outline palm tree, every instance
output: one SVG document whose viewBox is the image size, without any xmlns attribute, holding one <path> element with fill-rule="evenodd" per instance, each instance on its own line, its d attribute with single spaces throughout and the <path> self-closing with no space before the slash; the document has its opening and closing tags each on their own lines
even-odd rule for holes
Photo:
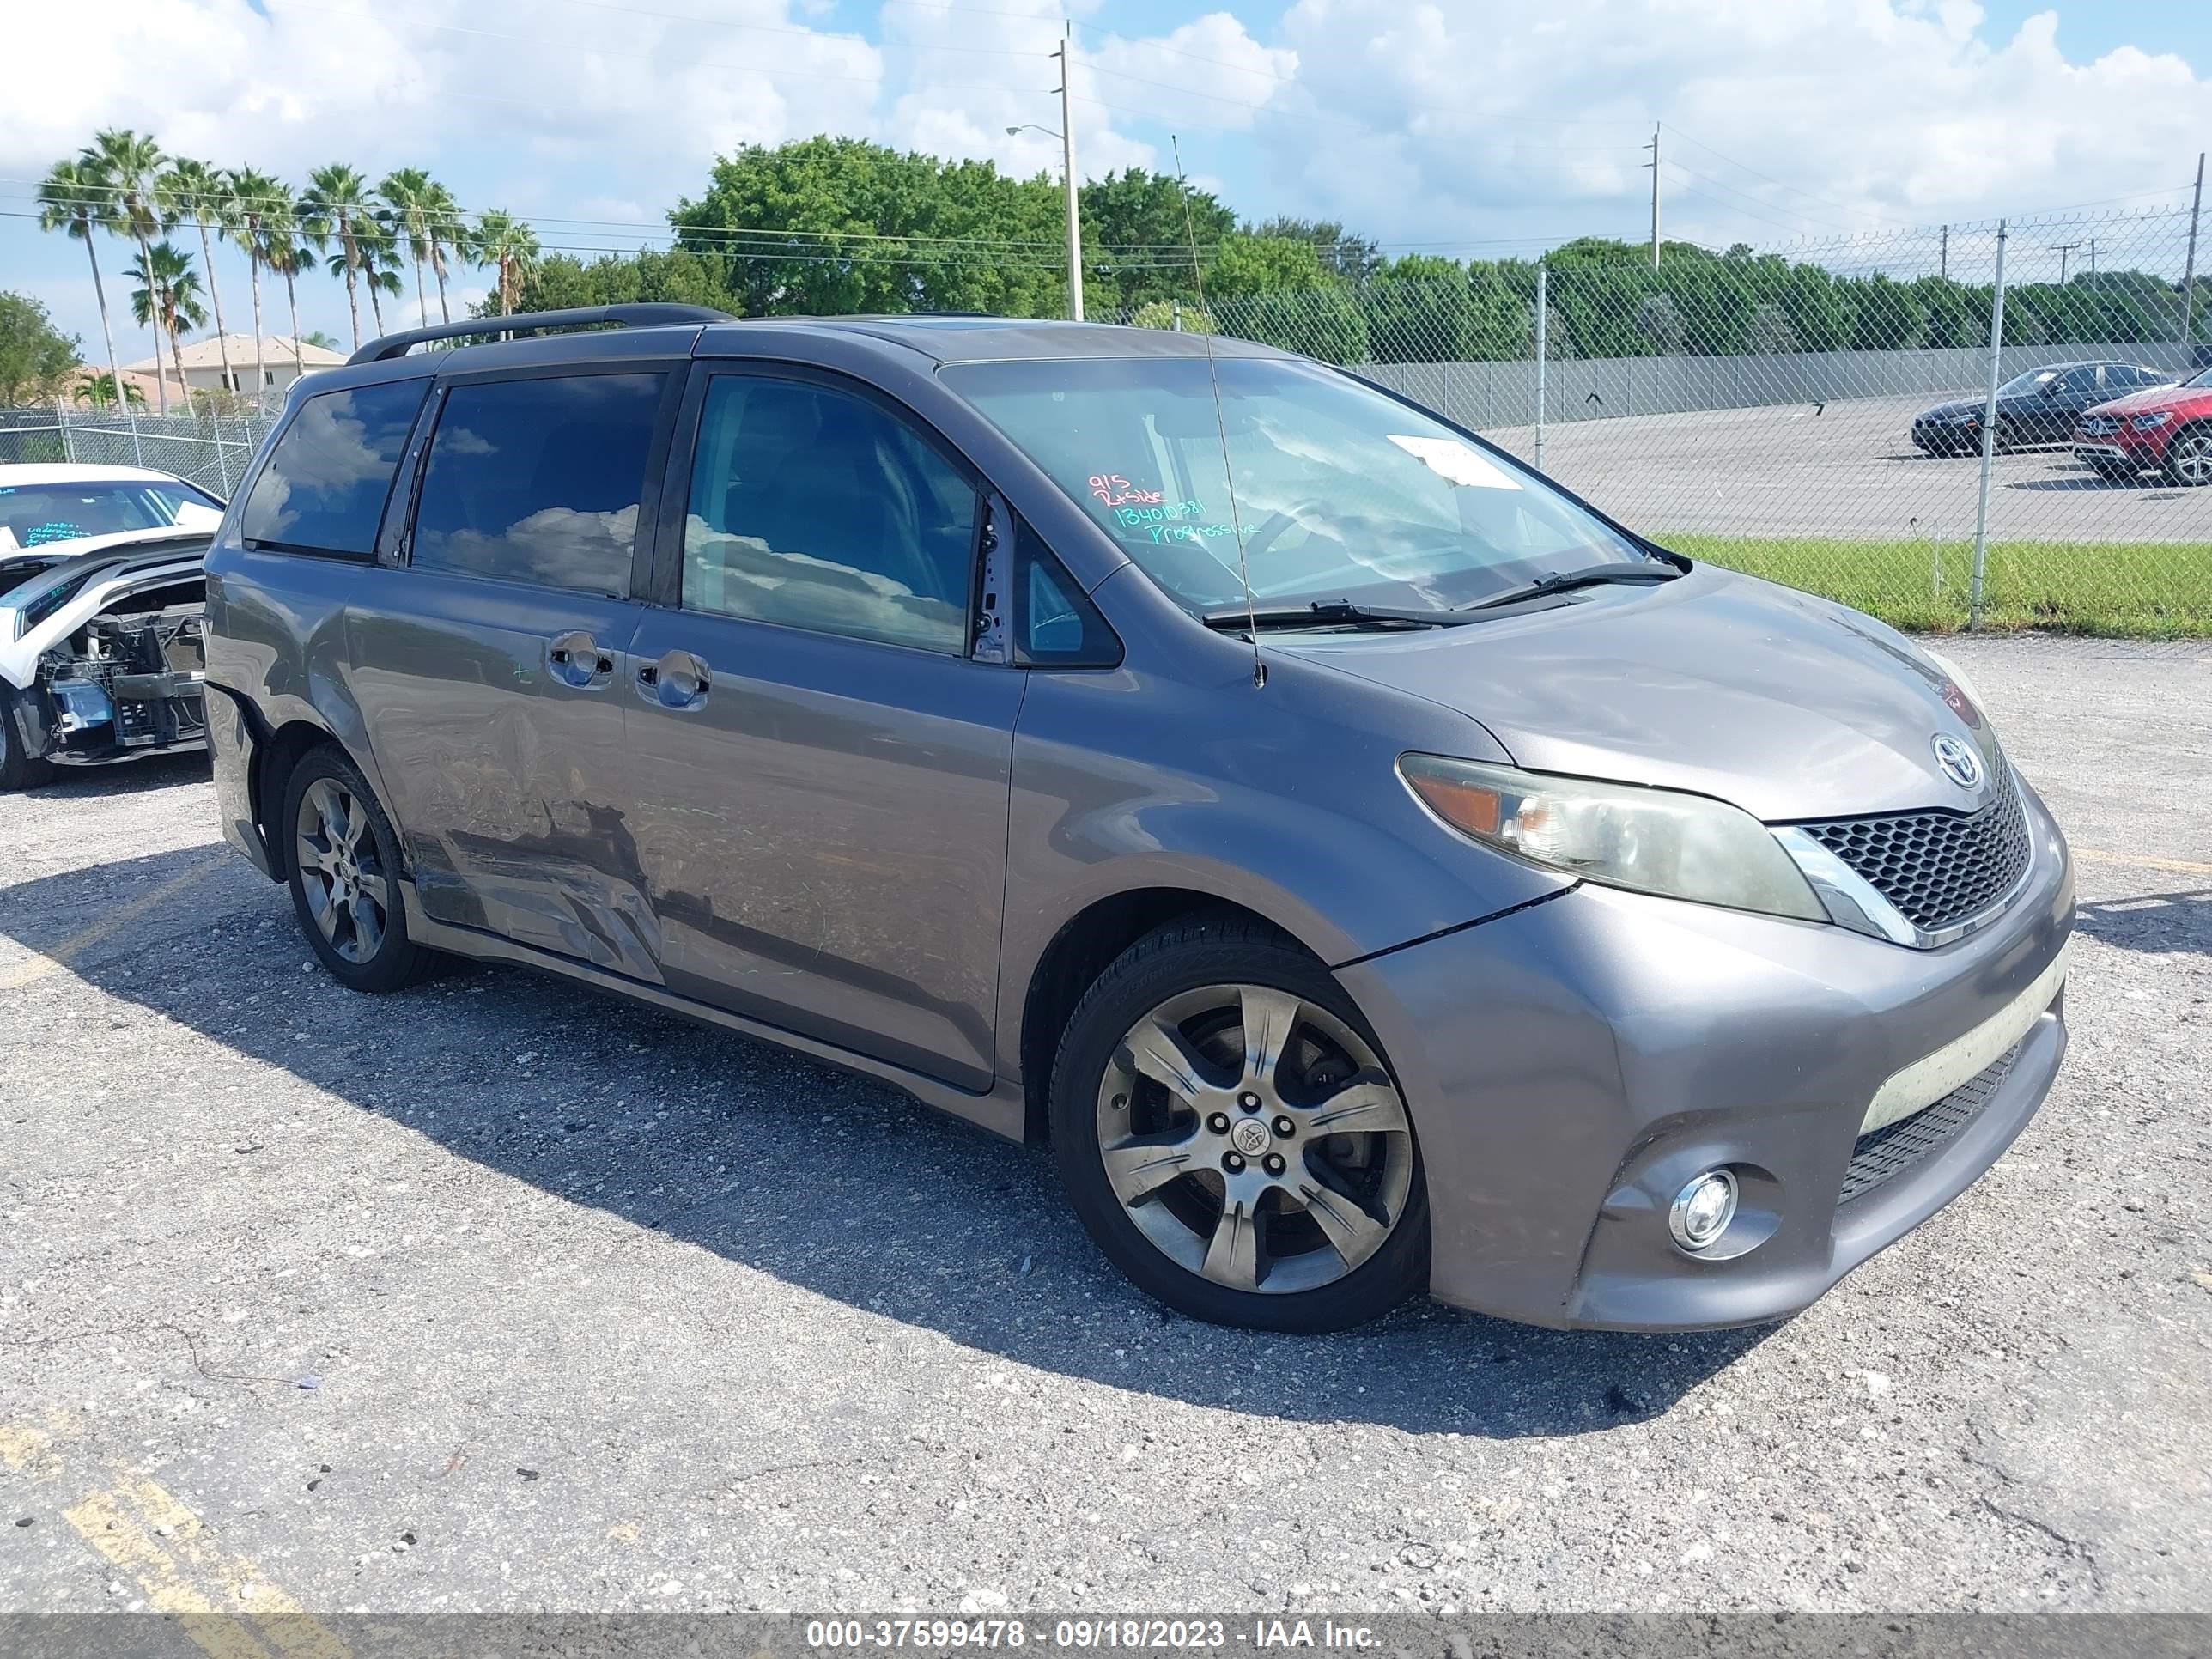
<svg viewBox="0 0 2212 1659">
<path fill-rule="evenodd" d="M 264 228 L 263 258 L 269 266 L 284 277 L 297 374 L 305 374 L 303 343 L 296 300 L 296 276 L 301 271 L 313 270 L 318 250 L 300 237 L 289 198 L 282 204 L 281 210 L 272 199 L 271 211 Z"/>
<path fill-rule="evenodd" d="M 204 326 L 208 313 L 199 303 L 200 282 L 188 254 L 165 240 L 152 245 L 146 258 L 133 264 L 128 273 L 141 285 L 131 295 L 135 319 L 167 336 L 182 393 L 189 404 L 189 394 L 181 354 L 181 332 Z"/>
<path fill-rule="evenodd" d="M 230 361 L 212 250 L 211 231 L 220 230 L 235 216 L 227 175 L 204 161 L 174 156 L 155 182 L 155 195 L 173 222 L 195 224 L 202 246 L 202 262 L 215 319 L 222 386 L 233 394 L 241 390 Z"/>
<path fill-rule="evenodd" d="M 332 276 L 342 276 L 346 284 L 355 349 L 362 345 L 357 286 L 362 273 L 369 268 L 362 252 L 363 233 L 374 223 L 367 181 L 357 170 L 342 164 L 331 164 L 310 173 L 308 192 L 301 204 L 301 230 L 319 252 L 325 252 L 335 240 L 340 252 L 328 261 Z"/>
<path fill-rule="evenodd" d="M 93 143 L 80 151 L 81 161 L 90 164 L 103 189 L 106 206 L 99 217 L 115 234 L 131 237 L 138 246 L 142 268 L 150 263 L 150 241 L 169 227 L 154 188 L 166 158 L 155 139 L 130 129 L 106 129 L 96 133 Z M 158 371 L 155 376 L 158 412 L 167 413 L 165 382 Z M 159 337 L 155 355 L 158 364 Z"/>
<path fill-rule="evenodd" d="M 422 268 L 431 252 L 429 222 L 433 184 L 426 172 L 416 167 L 390 172 L 375 187 L 385 210 L 377 216 L 396 246 L 403 242 L 413 264 L 419 316 L 427 322 L 427 307 L 423 295 Z"/>
<path fill-rule="evenodd" d="M 466 258 L 470 233 L 457 201 L 444 185 L 432 180 L 425 192 L 426 228 L 431 264 L 440 295 L 441 323 L 451 323 L 446 284 L 448 270 L 447 252 L 449 247 Z"/>
<path fill-rule="evenodd" d="M 374 319 L 380 337 L 386 331 L 382 319 L 380 296 L 399 298 L 404 290 L 399 274 L 401 258 L 397 240 L 390 227 L 376 220 L 363 222 L 357 235 L 364 258 L 363 283 L 369 295 Z"/>
<path fill-rule="evenodd" d="M 252 288 L 254 341 L 253 374 L 257 409 L 267 382 L 264 361 L 260 273 L 264 264 L 271 264 L 266 252 L 274 242 L 292 240 L 292 204 L 289 191 L 276 179 L 250 167 L 232 169 L 228 176 L 229 211 L 224 225 L 224 234 L 242 246 L 248 258 Z"/>
<path fill-rule="evenodd" d="M 74 401 L 88 404 L 96 409 L 104 409 L 116 403 L 115 387 L 118 383 L 116 374 L 112 374 L 88 376 L 79 381 L 74 391 Z M 144 395 L 135 382 L 120 382 L 124 389 L 124 403 L 134 407 L 143 407 Z"/>
<path fill-rule="evenodd" d="M 40 227 L 45 230 L 64 229 L 70 238 L 83 240 L 90 264 L 108 365 L 110 387 L 122 384 L 103 283 L 96 256 L 94 228 L 102 222 L 106 185 L 91 164 L 82 160 L 56 161 L 38 189 Z"/>
<path fill-rule="evenodd" d="M 474 259 L 495 267 L 500 313 L 511 316 L 520 301 L 521 281 L 532 270 L 539 249 L 532 228 L 503 210 L 494 210 L 482 214 L 471 240 L 471 253 Z"/>
</svg>

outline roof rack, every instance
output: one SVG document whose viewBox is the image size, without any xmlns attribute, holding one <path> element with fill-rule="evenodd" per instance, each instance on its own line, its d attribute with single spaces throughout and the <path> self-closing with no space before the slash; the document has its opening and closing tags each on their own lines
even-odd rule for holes
<svg viewBox="0 0 2212 1659">
<path fill-rule="evenodd" d="M 703 307 L 668 303 L 636 303 L 564 309 L 475 319 L 383 335 L 360 348 L 346 361 L 352 365 L 386 361 L 401 356 L 415 345 L 441 340 L 528 334 L 598 325 L 637 327 L 737 321 L 730 313 Z"/>
</svg>

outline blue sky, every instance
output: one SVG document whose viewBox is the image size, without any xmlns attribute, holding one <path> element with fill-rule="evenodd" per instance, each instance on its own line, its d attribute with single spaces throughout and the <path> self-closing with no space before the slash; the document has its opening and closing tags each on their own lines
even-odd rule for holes
<svg viewBox="0 0 2212 1659">
<path fill-rule="evenodd" d="M 1131 164 L 1166 167 L 1174 132 L 1189 171 L 1247 214 L 1336 218 L 1391 246 L 1465 254 L 1528 252 L 1578 234 L 1644 234 L 1651 122 L 1665 121 L 1667 231 L 1711 244 L 1796 245 L 2094 202 L 2101 211 L 2172 209 L 2212 134 L 2212 3 L 1991 0 L 1078 0 L 1078 161 L 1087 175 Z M 17 61 L 70 64 L 50 84 L 18 84 L 0 107 L 0 287 L 34 294 L 96 351 L 97 322 L 82 250 L 24 219 L 33 180 L 102 124 L 151 129 L 169 148 L 226 165 L 251 161 L 295 181 L 322 161 L 429 167 L 471 208 L 505 207 L 534 220 L 545 243 L 586 252 L 650 238 L 677 197 L 698 191 L 716 152 L 828 131 L 1056 173 L 1057 143 L 1006 125 L 1059 121 L 1051 50 L 1063 24 L 1054 0 L 88 0 L 21 13 L 9 28 Z M 2172 220 L 2106 237 L 2104 257 L 2178 263 Z M 307 326 L 349 334 L 343 291 L 319 279 L 302 293 Z M 1864 263 L 1934 261 L 1932 240 L 1870 243 Z M 246 326 L 243 262 L 218 252 L 231 327 Z M 118 348 L 128 362 L 151 349 L 143 333 L 125 329 Z M 128 250 L 101 246 L 111 276 Z"/>
</svg>

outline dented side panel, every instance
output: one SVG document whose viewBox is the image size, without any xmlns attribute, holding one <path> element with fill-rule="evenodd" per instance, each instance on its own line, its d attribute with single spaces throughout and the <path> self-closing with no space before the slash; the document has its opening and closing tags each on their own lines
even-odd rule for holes
<svg viewBox="0 0 2212 1659">
<path fill-rule="evenodd" d="M 359 715 L 426 915 L 447 924 L 486 930 L 649 983 L 660 982 L 659 943 L 634 837 L 625 814 L 625 701 L 634 673 L 627 653 L 640 609 L 629 601 L 415 570 L 358 566 L 350 569 L 342 648 L 334 665 Z"/>
</svg>

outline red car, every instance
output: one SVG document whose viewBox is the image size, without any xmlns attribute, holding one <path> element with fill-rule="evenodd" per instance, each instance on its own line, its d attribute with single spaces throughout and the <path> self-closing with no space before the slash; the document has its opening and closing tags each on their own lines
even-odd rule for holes
<svg viewBox="0 0 2212 1659">
<path fill-rule="evenodd" d="M 2212 485 L 2212 368 L 2180 385 L 2135 393 L 2089 408 L 2077 422 L 2071 441 L 2073 453 L 2098 472 L 2113 479 L 2130 477 L 2146 469 L 2159 469 L 2174 483 L 2185 486 Z"/>
</svg>

